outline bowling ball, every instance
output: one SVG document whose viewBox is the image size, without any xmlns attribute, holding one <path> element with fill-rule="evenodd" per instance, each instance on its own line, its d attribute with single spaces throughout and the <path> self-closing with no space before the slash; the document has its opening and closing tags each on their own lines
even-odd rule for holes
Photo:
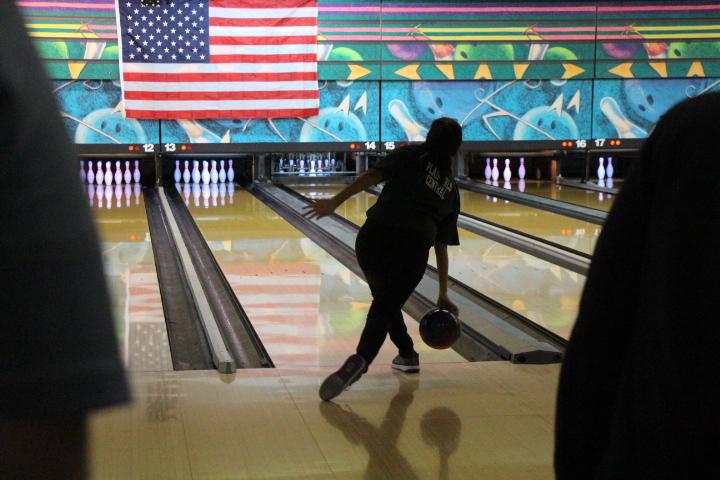
<svg viewBox="0 0 720 480">
<path fill-rule="evenodd" d="M 671 42 L 668 47 L 668 58 L 675 59 L 697 59 L 720 58 L 720 42 Z"/>
<path fill-rule="evenodd" d="M 659 121 L 660 117 L 674 105 L 688 98 L 688 92 L 701 90 L 706 82 L 702 79 L 692 79 L 688 80 L 682 79 L 663 80 L 647 79 L 630 79 L 623 81 L 623 104 L 631 110 L 635 116 L 652 123 Z"/>
<path fill-rule="evenodd" d="M 75 142 L 84 144 L 87 143 L 112 143 L 114 139 L 120 143 L 147 143 L 147 137 L 142 125 L 136 120 L 123 118 L 122 112 L 118 112 L 111 108 L 104 108 L 93 111 L 83 118 L 75 133 Z M 101 133 L 108 134 L 109 138 Z"/>
<path fill-rule="evenodd" d="M 350 48 L 344 47 L 340 47 L 338 48 L 333 48 L 330 53 L 328 59 L 330 61 L 358 62 L 363 62 L 363 57 L 355 50 Z"/>
<path fill-rule="evenodd" d="M 461 325 L 458 319 L 450 312 L 446 310 L 438 308 L 434 308 L 429 311 L 421 318 L 420 325 L 420 335 L 424 342 L 429 346 L 436 349 L 446 349 L 452 346 L 460 336 L 461 332 Z"/>
<path fill-rule="evenodd" d="M 542 106 L 531 109 L 521 117 L 524 121 L 536 127 L 535 129 L 522 122 L 517 122 L 513 135 L 513 140 L 550 140 L 551 138 L 541 132 L 545 132 L 554 139 L 558 139 L 579 138 L 579 133 L 577 125 L 571 116 L 564 110 L 559 114 L 554 108 L 547 106 Z"/>
<path fill-rule="evenodd" d="M 348 112 L 347 116 L 341 111 L 337 111 L 337 107 L 327 107 L 320 110 L 320 115 L 309 118 L 302 128 L 300 134 L 300 142 L 322 142 L 345 141 L 363 141 L 367 140 L 367 132 L 362 122 L 354 113 Z M 329 135 L 324 132 L 329 132 L 334 135 Z M 313 126 L 316 125 L 321 128 Z"/>
<path fill-rule="evenodd" d="M 401 60 L 412 61 L 417 59 L 423 55 L 427 50 L 428 46 L 424 43 L 420 43 L 406 42 L 408 43 L 388 44 L 387 47 L 388 51 L 396 58 Z"/>
<path fill-rule="evenodd" d="M 577 60 L 576 54 L 567 48 L 563 47 L 553 47 L 548 49 L 544 56 L 544 60 L 566 61 L 570 61 Z"/>
<path fill-rule="evenodd" d="M 663 55 L 667 53 L 668 48 L 668 44 L 664 42 L 647 42 L 643 44 L 649 57 L 658 57 Z"/>
<path fill-rule="evenodd" d="M 619 42 L 615 43 L 611 42 L 604 42 L 600 44 L 602 48 L 611 58 L 618 59 L 628 59 L 633 58 L 640 49 L 642 45 L 640 42 Z"/>
<path fill-rule="evenodd" d="M 514 59 L 514 50 L 512 44 L 480 44 L 476 45 L 470 44 L 458 44 L 455 49 L 454 58 L 459 61 L 509 61 Z"/>
</svg>

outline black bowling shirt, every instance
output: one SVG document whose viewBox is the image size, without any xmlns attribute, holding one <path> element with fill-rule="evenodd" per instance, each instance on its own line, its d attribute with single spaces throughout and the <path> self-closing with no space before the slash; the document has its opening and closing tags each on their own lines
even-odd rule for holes
<svg viewBox="0 0 720 480">
<path fill-rule="evenodd" d="M 432 161 L 432 155 L 422 146 L 411 146 L 398 149 L 377 162 L 372 168 L 380 172 L 386 184 L 375 205 L 368 210 L 367 215 L 368 219 L 385 225 L 396 226 L 417 232 L 420 239 L 429 245 L 439 242 L 449 245 L 459 245 L 457 223 L 460 207 L 458 188 L 453 178 L 442 174 Z"/>
<path fill-rule="evenodd" d="M 0 1 L 0 222 L 0 394 L 0 418 L 33 418 L 83 414 L 89 410 L 126 401 L 129 395 L 118 351 L 98 242 L 86 200 L 82 194 L 78 171 L 78 161 L 66 136 L 50 86 L 24 29 L 24 22 L 13 2 Z"/>
</svg>

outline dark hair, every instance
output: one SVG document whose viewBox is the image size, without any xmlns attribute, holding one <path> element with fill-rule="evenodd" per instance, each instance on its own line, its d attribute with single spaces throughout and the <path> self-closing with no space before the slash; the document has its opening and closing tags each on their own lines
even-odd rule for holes
<svg viewBox="0 0 720 480">
<path fill-rule="evenodd" d="M 433 153 L 433 162 L 444 174 L 449 175 L 451 168 L 451 159 L 458 151 L 462 142 L 462 128 L 456 120 L 448 117 L 442 117 L 433 121 L 426 137 L 425 147 Z"/>
</svg>

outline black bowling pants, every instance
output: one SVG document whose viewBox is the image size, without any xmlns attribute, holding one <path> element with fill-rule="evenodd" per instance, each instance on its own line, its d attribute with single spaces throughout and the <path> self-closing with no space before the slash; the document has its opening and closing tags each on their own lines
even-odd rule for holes
<svg viewBox="0 0 720 480">
<path fill-rule="evenodd" d="M 400 355 L 407 357 L 415 353 L 412 340 L 408 333 L 402 316 L 401 309 L 424 275 L 430 247 L 423 241 L 419 241 L 417 232 L 384 225 L 368 220 L 359 231 L 356 241 L 356 255 L 371 290 L 373 299 L 357 349 L 357 353 L 364 357 L 369 364 L 374 360 L 389 332 L 391 341 L 398 347 Z"/>
</svg>

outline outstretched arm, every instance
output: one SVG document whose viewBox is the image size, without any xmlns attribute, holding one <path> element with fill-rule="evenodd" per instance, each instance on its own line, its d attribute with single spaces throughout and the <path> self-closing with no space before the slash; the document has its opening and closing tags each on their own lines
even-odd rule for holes
<svg viewBox="0 0 720 480">
<path fill-rule="evenodd" d="M 319 199 L 312 205 L 305 207 L 304 216 L 310 219 L 323 217 L 332 214 L 337 207 L 350 197 L 370 187 L 382 182 L 383 178 L 380 172 L 374 169 L 370 169 L 359 176 L 349 185 L 333 197 L 329 199 Z"/>
<path fill-rule="evenodd" d="M 438 273 L 439 289 L 437 304 L 439 308 L 445 309 L 451 312 L 455 315 L 459 315 L 459 308 L 448 298 L 448 276 L 449 262 L 446 243 L 436 242 L 434 246 Z"/>
</svg>

